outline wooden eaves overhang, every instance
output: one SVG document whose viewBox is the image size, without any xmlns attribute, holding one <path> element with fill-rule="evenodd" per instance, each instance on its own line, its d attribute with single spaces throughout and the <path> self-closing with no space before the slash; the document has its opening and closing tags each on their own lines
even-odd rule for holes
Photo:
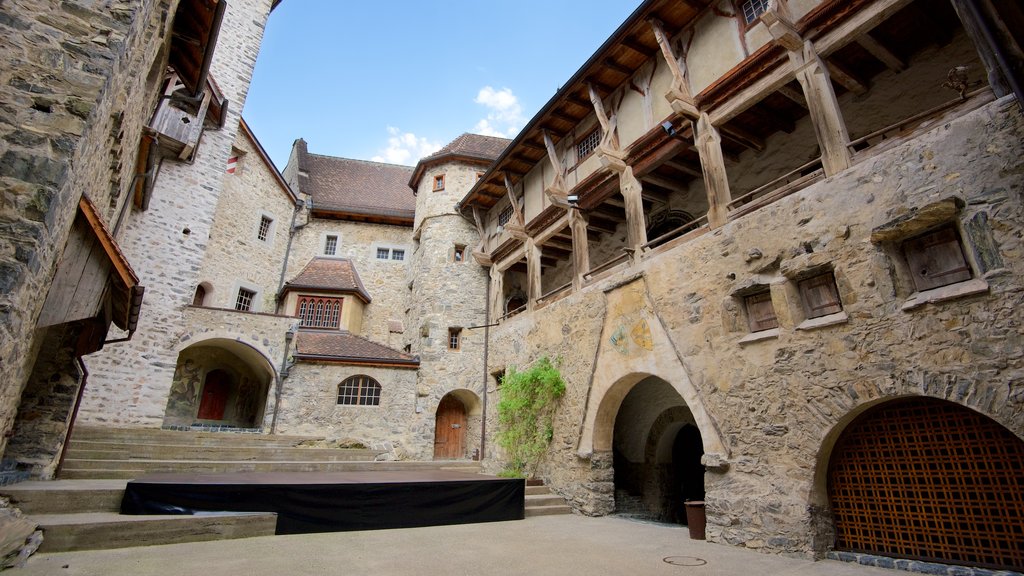
<svg viewBox="0 0 1024 576">
<path fill-rule="evenodd" d="M 226 0 L 180 0 L 175 16 L 169 63 L 177 72 L 181 81 L 192 98 L 199 98 L 205 86 L 216 45 L 217 39 L 227 4 Z"/>
<path fill-rule="evenodd" d="M 409 187 L 412 189 L 414 196 L 417 192 L 417 188 L 420 180 L 428 168 L 445 163 L 456 162 L 463 162 L 471 164 L 475 164 L 485 168 L 490 166 L 493 160 L 487 157 L 457 152 L 450 152 L 450 153 L 431 156 L 421 161 L 417 164 L 413 173 L 409 181 Z"/>
<path fill-rule="evenodd" d="M 345 295 L 349 294 L 357 296 L 365 304 L 370 304 L 372 300 L 370 296 L 362 286 L 354 289 L 350 288 L 333 289 L 325 287 L 321 285 L 286 283 L 281 292 L 281 299 L 289 292 L 314 292 L 320 294 L 340 294 Z"/>
<path fill-rule="evenodd" d="M 322 363 L 330 363 L 388 368 L 407 369 L 418 369 L 421 361 L 414 359 L 410 360 L 392 359 L 380 359 L 350 356 L 338 356 L 328 355 L 306 354 L 296 352 L 293 357 L 297 360 Z"/>
<path fill-rule="evenodd" d="M 517 185 L 534 166 L 548 160 L 544 137 L 545 132 L 556 145 L 594 111 L 590 98 L 591 87 L 602 100 L 617 91 L 651 58 L 660 57 L 660 47 L 650 22 L 655 19 L 670 38 L 713 8 L 709 0 L 646 0 L 630 16 L 529 122 L 460 202 L 460 210 L 467 214 L 475 206 L 487 211 L 507 196 L 506 177 L 513 186 Z M 732 110 L 735 99 L 788 61 L 787 50 L 776 42 L 768 42 L 692 98 L 697 111 L 721 116 L 723 122 L 738 115 L 741 110 Z M 673 139 L 658 124 L 624 150 L 626 162 L 638 177 L 645 175 L 670 148 L 680 149 L 687 145 L 684 140 L 693 140 L 693 130 L 686 121 L 680 135 Z M 806 40 L 818 38 L 876 0 L 827 0 L 794 23 L 797 32 Z M 578 195 L 580 207 L 586 210 L 598 205 L 617 189 L 604 168 L 575 186 L 571 193 Z M 528 231 L 538 229 L 542 222 L 553 222 L 564 209 L 553 204 L 525 225 Z M 666 119 L 679 127 L 681 120 L 691 120 L 678 113 Z"/>
<path fill-rule="evenodd" d="M 316 218 L 333 219 L 411 227 L 414 222 L 414 212 L 410 210 L 398 210 L 379 208 L 370 209 L 356 206 L 348 207 L 343 206 L 319 207 L 314 201 L 311 213 Z"/>
</svg>

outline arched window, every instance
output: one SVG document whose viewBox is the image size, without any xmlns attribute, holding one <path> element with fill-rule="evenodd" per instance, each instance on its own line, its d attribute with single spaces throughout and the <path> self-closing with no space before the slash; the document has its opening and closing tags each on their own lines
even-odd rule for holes
<svg viewBox="0 0 1024 576">
<path fill-rule="evenodd" d="M 340 324 L 340 316 L 342 305 L 342 299 L 334 297 L 304 296 L 299 296 L 297 315 L 300 319 L 301 326 L 316 328 L 338 328 Z"/>
<path fill-rule="evenodd" d="M 381 386 L 377 381 L 370 377 L 365 375 L 358 375 L 347 378 L 338 385 L 338 397 L 337 404 L 342 405 L 379 405 L 381 390 Z"/>
<path fill-rule="evenodd" d="M 207 294 L 207 288 L 205 283 L 197 285 L 195 292 L 192 304 L 194 306 L 204 306 Z"/>
</svg>

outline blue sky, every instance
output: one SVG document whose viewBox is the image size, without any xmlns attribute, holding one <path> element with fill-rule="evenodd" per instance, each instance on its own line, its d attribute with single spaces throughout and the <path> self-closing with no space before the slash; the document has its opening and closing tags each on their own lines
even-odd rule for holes
<svg viewBox="0 0 1024 576">
<path fill-rule="evenodd" d="M 284 0 L 270 17 L 243 115 L 280 170 L 284 168 L 293 140 L 303 137 L 312 153 L 412 165 L 465 131 L 513 137 L 632 12 L 641 0 L 476 0 L 418 1 Z"/>
</svg>

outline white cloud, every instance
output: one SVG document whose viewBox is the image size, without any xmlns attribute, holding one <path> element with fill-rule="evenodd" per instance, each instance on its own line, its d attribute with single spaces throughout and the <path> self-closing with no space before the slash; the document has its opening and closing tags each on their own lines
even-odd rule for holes
<svg viewBox="0 0 1024 576">
<path fill-rule="evenodd" d="M 475 133 L 492 136 L 513 137 L 518 133 L 524 123 L 521 106 L 517 98 L 509 88 L 504 88 L 497 90 L 490 86 L 484 86 L 473 101 L 487 108 L 488 112 L 486 117 L 478 121 L 471 131 Z"/>
<path fill-rule="evenodd" d="M 437 151 L 442 147 L 441 143 L 431 141 L 424 137 L 419 137 L 409 132 L 402 132 L 399 128 L 390 126 L 386 128 L 389 135 L 387 147 L 377 155 L 372 158 L 373 161 L 407 165 L 413 165 L 421 158 Z"/>
</svg>

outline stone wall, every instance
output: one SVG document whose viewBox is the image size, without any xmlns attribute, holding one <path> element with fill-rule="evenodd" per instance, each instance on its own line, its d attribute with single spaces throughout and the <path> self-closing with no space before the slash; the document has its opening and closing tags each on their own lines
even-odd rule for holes
<svg viewBox="0 0 1024 576">
<path fill-rule="evenodd" d="M 290 195 L 278 182 L 272 168 L 265 163 L 255 145 L 243 130 L 239 129 L 231 154 L 239 157 L 234 174 L 228 175 L 223 179 L 223 190 L 218 201 L 208 245 L 199 276 L 200 281 L 208 286 L 204 305 L 222 308 L 235 308 L 239 287 L 257 291 L 257 298 L 252 311 L 274 313 L 276 309 L 276 298 L 283 271 L 292 217 L 295 205 Z M 273 220 L 266 241 L 260 240 L 257 235 L 261 220 L 265 216 Z"/>
<path fill-rule="evenodd" d="M 132 211 L 119 240 L 129 260 L 137 264 L 136 271 L 146 292 L 137 332 L 131 341 L 109 346 L 86 361 L 92 376 L 79 413 L 82 422 L 117 422 L 122 425 L 160 426 L 177 360 L 175 345 L 185 333 L 184 309 L 191 304 L 213 228 L 213 221 L 226 172 L 226 163 L 239 126 L 239 120 L 271 0 L 240 0 L 228 5 L 210 72 L 230 104 L 224 128 L 205 131 L 193 165 L 165 161 L 160 169 L 148 211 Z"/>
<path fill-rule="evenodd" d="M 0 429 L 10 432 L 20 396 L 42 341 L 33 329 L 83 191 L 88 194 L 113 229 L 131 183 L 142 126 L 154 111 L 176 0 L 109 0 L 101 3 L 76 1 L 49 3 L 13 1 L 0 6 L 0 58 L 6 63 L 0 73 L 0 134 L 5 144 L 0 160 L 0 181 L 5 191 L 0 215 L 0 305 L 0 356 L 7 360 L 0 367 Z"/>
<path fill-rule="evenodd" d="M 560 357 L 569 388 L 556 421 L 555 439 L 540 473 L 581 512 L 598 515 L 612 511 L 613 467 L 601 433 L 631 385 L 650 374 L 664 379 L 679 391 L 698 424 L 705 445 L 708 538 L 712 541 L 788 554 L 821 554 L 831 543 L 825 476 L 830 449 L 845 425 L 866 408 L 890 398 L 916 395 L 947 399 L 987 415 L 1024 439 L 1024 349 L 1021 345 L 1024 216 L 1020 199 L 1024 180 L 1024 120 L 1016 103 L 1005 99 L 968 114 L 712 232 L 648 258 L 644 262 L 530 314 L 517 315 L 492 331 L 490 371 L 509 365 L 524 365 L 543 354 Z M 893 246 L 870 241 L 872 231 L 950 197 L 958 198 L 964 206 L 955 217 L 970 261 L 988 291 L 903 311 L 912 290 Z M 805 325 L 794 280 L 803 272 L 829 266 L 834 270 L 845 316 L 829 326 Z M 750 342 L 740 296 L 753 284 L 769 285 L 781 328 L 775 336 Z M 652 342 L 633 336 L 623 346 L 609 327 L 644 318 Z M 627 364 L 629 373 L 602 384 L 603 372 Z M 620 308 L 626 291 L 634 293 L 632 318 Z"/>
<path fill-rule="evenodd" d="M 296 231 L 289 260 L 286 282 L 299 274 L 312 258 L 323 255 L 323 242 L 327 234 L 335 234 L 339 236 L 336 256 L 350 259 L 371 298 L 372 302 L 364 308 L 360 335 L 379 343 L 398 348 L 400 344 L 400 334 L 393 337 L 389 330 L 388 320 L 403 320 L 408 303 L 407 276 L 413 251 L 412 231 L 408 227 L 324 219 L 311 217 L 308 222 Z M 398 248 L 406 250 L 402 261 L 376 259 L 377 247 Z"/>
</svg>

